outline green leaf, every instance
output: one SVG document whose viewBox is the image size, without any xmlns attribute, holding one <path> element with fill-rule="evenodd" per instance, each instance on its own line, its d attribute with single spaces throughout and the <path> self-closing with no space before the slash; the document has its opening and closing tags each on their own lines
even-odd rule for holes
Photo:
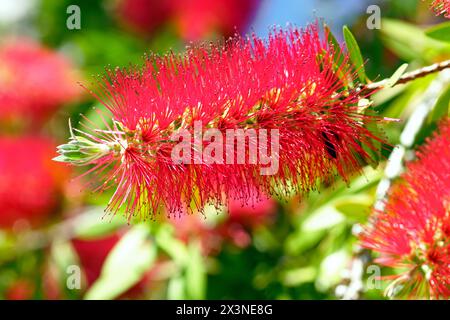
<svg viewBox="0 0 450 320">
<path fill-rule="evenodd" d="M 181 276 L 177 276 L 171 278 L 168 283 L 167 294 L 167 299 L 172 300 L 182 300 L 186 299 L 184 278 Z"/>
<path fill-rule="evenodd" d="M 74 225 L 74 234 L 77 238 L 90 239 L 97 238 L 109 234 L 113 231 L 126 224 L 126 220 L 121 217 L 115 217 L 110 221 L 106 221 L 103 219 L 105 214 L 103 207 L 92 207 L 84 212 L 76 218 L 76 222 Z"/>
<path fill-rule="evenodd" d="M 432 27 L 426 30 L 425 33 L 428 37 L 441 41 L 450 42 L 450 21 L 445 22 Z"/>
<path fill-rule="evenodd" d="M 333 205 L 329 204 L 329 205 L 324 206 L 315 211 L 312 215 L 305 219 L 300 229 L 304 232 L 311 232 L 329 229 L 341 223 L 345 222 L 345 218 Z"/>
<path fill-rule="evenodd" d="M 78 300 L 82 298 L 82 291 L 73 289 L 72 285 L 76 285 L 80 280 L 78 276 L 79 275 L 77 265 L 79 263 L 77 254 L 69 239 L 55 238 L 50 247 L 50 255 L 51 259 L 50 266 L 53 275 L 59 284 L 64 283 L 64 293 L 65 299 L 76 299 Z"/>
<path fill-rule="evenodd" d="M 359 222 L 364 222 L 366 219 L 371 207 L 373 204 L 373 198 L 367 194 L 356 194 L 350 196 L 337 199 L 334 203 L 335 208 L 340 212 L 350 219 Z"/>
<path fill-rule="evenodd" d="M 283 284 L 289 287 L 297 287 L 302 284 L 314 281 L 317 276 L 317 268 L 310 266 L 306 267 L 293 269 L 284 271 L 281 276 Z"/>
<path fill-rule="evenodd" d="M 448 86 L 439 97 L 434 107 L 432 112 L 429 117 L 428 121 L 429 123 L 438 121 L 443 117 L 447 115 L 450 115 L 450 86 Z"/>
<path fill-rule="evenodd" d="M 347 194 L 352 194 L 365 193 L 367 190 L 377 186 L 382 177 L 382 171 L 374 169 L 368 166 L 363 169 L 361 176 L 356 177 L 352 180 L 351 184 L 345 188 Z"/>
<path fill-rule="evenodd" d="M 140 281 L 145 273 L 151 268 L 156 257 L 156 246 L 149 239 L 149 229 L 142 225 L 138 225 L 125 234 L 122 238 L 111 251 L 105 261 L 100 276 L 85 295 L 85 299 L 93 300 L 108 299 L 113 299 L 125 292 Z"/>
<path fill-rule="evenodd" d="M 334 56 L 335 62 L 339 67 L 344 61 L 344 57 L 341 51 L 341 47 L 339 43 L 327 25 L 324 25 L 325 33 L 326 34 L 328 43 L 333 47 L 334 51 Z"/>
<path fill-rule="evenodd" d="M 429 63 L 435 62 L 440 56 L 444 56 L 450 54 L 450 44 L 440 41 L 438 41 L 426 36 L 423 30 L 416 26 L 402 21 L 390 19 L 382 19 L 382 27 L 380 31 L 382 35 L 382 39 L 386 47 L 387 47 L 401 58 L 407 61 L 417 60 Z"/>
<path fill-rule="evenodd" d="M 316 279 L 316 285 L 319 290 L 324 291 L 328 290 L 332 287 L 340 282 L 342 278 L 342 273 L 345 269 L 349 262 L 351 257 L 348 253 L 344 248 L 329 255 L 321 262 L 318 275 Z"/>
<path fill-rule="evenodd" d="M 296 232 L 289 235 L 285 242 L 285 248 L 287 253 L 295 256 L 299 255 L 305 251 L 310 249 L 317 245 L 324 237 L 326 234 L 326 230 L 320 230 L 312 231 L 308 232 L 302 229 L 298 229 Z"/>
<path fill-rule="evenodd" d="M 360 81 L 367 84 L 368 79 L 365 72 L 364 61 L 362 57 L 360 49 L 355 38 L 347 26 L 343 26 L 343 33 L 344 39 L 346 43 L 350 58 L 355 67 L 359 77 Z"/>
<path fill-rule="evenodd" d="M 56 241 L 51 244 L 50 251 L 52 260 L 61 272 L 62 273 L 66 272 L 68 266 L 75 264 L 77 260 L 77 256 L 74 249 L 68 241 Z"/>
<path fill-rule="evenodd" d="M 184 267 L 189 259 L 189 254 L 185 244 L 181 241 L 173 236 L 170 229 L 170 225 L 161 225 L 155 236 L 155 239 L 158 246 L 160 248 L 168 255 L 169 255 L 172 260 L 180 266 Z"/>
<path fill-rule="evenodd" d="M 372 145 L 370 146 L 366 143 L 362 143 L 362 149 L 366 152 L 367 156 L 363 157 L 366 162 L 373 168 L 376 169 L 380 161 L 381 150 L 382 144 L 381 142 L 375 139 L 371 138 L 370 141 Z M 366 129 L 370 131 L 373 136 L 377 137 L 381 137 L 381 132 L 378 125 L 375 121 L 370 121 L 365 124 Z"/>
<path fill-rule="evenodd" d="M 343 83 L 346 89 L 348 88 L 349 84 L 349 80 L 347 75 L 343 72 L 341 67 L 344 62 L 344 54 L 342 53 L 341 46 L 335 37 L 330 29 L 327 25 L 324 25 L 325 34 L 326 34 L 329 45 L 333 48 L 333 61 L 334 63 L 333 68 L 336 73 L 336 74 Z"/>
<path fill-rule="evenodd" d="M 186 291 L 188 299 L 204 299 L 206 290 L 206 272 L 205 268 L 204 261 L 201 251 L 201 245 L 199 241 L 194 241 L 189 244 L 189 259 L 188 263 L 186 267 Z"/>
<path fill-rule="evenodd" d="M 390 88 L 394 86 L 402 76 L 405 72 L 408 67 L 408 64 L 405 63 L 400 66 L 389 79 L 387 82 L 387 85 L 386 83 L 385 88 Z"/>
<path fill-rule="evenodd" d="M 400 95 L 387 104 L 387 108 L 383 110 L 383 116 L 391 118 L 403 118 L 407 117 L 415 103 L 416 99 L 420 99 L 420 98 L 431 83 L 435 79 L 436 75 L 431 75 L 424 78 L 417 79 L 414 81 L 402 86 L 394 86 L 394 87 L 379 91 L 379 93 L 384 92 L 393 91 L 403 88 Z M 375 102 L 378 106 L 380 101 L 376 101 L 378 97 L 374 97 Z"/>
</svg>

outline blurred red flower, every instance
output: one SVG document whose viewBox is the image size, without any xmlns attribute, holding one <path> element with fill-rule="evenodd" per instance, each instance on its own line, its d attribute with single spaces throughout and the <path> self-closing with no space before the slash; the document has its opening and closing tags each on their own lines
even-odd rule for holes
<svg viewBox="0 0 450 320">
<path fill-rule="evenodd" d="M 117 2 L 116 11 L 118 17 L 123 24 L 134 32 L 145 34 L 151 34 L 165 22 L 169 19 L 171 11 L 171 0 L 121 0 Z"/>
<path fill-rule="evenodd" d="M 223 240 L 222 235 L 218 233 L 214 222 L 207 220 L 204 216 L 193 214 L 182 214 L 178 217 L 175 217 L 169 221 L 175 227 L 175 236 L 182 241 L 186 243 L 193 239 L 199 240 L 201 245 L 202 251 L 204 255 L 212 255 L 216 254 L 220 251 Z"/>
<path fill-rule="evenodd" d="M 86 278 L 88 288 L 98 279 L 101 274 L 104 262 L 111 251 L 120 240 L 124 234 L 119 232 L 93 239 L 72 239 L 72 244 L 79 258 L 80 264 L 84 271 Z M 158 269 L 158 262 L 152 268 L 145 273 L 140 281 L 124 293 L 119 298 L 127 298 L 136 297 L 145 292 Z"/>
<path fill-rule="evenodd" d="M 228 212 L 229 217 L 228 220 L 231 223 L 238 223 L 246 227 L 254 228 L 260 225 L 266 224 L 270 219 L 276 212 L 277 207 L 276 203 L 273 199 L 262 196 L 261 198 L 254 198 L 244 205 L 243 205 L 241 201 L 235 200 L 231 200 L 229 205 Z"/>
<path fill-rule="evenodd" d="M 277 212 L 277 207 L 276 202 L 272 199 L 264 197 L 260 199 L 253 198 L 248 204 L 243 205 L 241 201 L 234 200 L 230 201 L 228 208 L 228 217 L 224 224 L 220 227 L 220 231 L 224 236 L 226 238 L 233 242 L 237 247 L 247 247 L 251 242 L 251 236 L 248 232 L 262 225 L 267 225 Z"/>
<path fill-rule="evenodd" d="M 99 238 L 86 240 L 82 239 L 73 239 L 72 244 L 79 257 L 80 263 L 83 268 L 86 278 L 88 287 L 92 285 L 99 277 L 105 260 L 109 253 L 120 239 L 121 235 L 115 233 L 113 234 Z"/>
<path fill-rule="evenodd" d="M 48 49 L 28 39 L 8 39 L 0 45 L 0 121 L 5 121 L 25 122 L 33 126 L 45 120 L 63 104 L 77 97 L 81 92 L 77 83 L 78 77 L 68 60 L 59 54 Z"/>
<path fill-rule="evenodd" d="M 383 212 L 375 212 L 370 225 L 366 229 L 362 237 L 362 245 L 380 254 L 376 261 L 383 265 L 404 270 L 402 274 L 390 276 L 394 281 L 391 288 L 401 285 L 405 291 L 412 297 L 427 297 L 448 299 L 450 295 L 450 119 L 442 123 L 438 134 L 417 152 L 417 160 L 408 164 L 406 170 L 398 184 L 392 189 Z"/>
<path fill-rule="evenodd" d="M 252 198 L 249 202 L 243 205 L 240 200 L 231 200 L 226 211 L 223 215 L 224 220 L 213 221 L 209 220 L 202 216 L 193 214 L 184 214 L 169 221 L 175 226 L 175 235 L 184 242 L 188 242 L 191 239 L 199 239 L 202 246 L 203 253 L 206 255 L 213 255 L 219 252 L 224 241 L 229 241 L 235 245 L 242 248 L 247 247 L 251 242 L 251 236 L 249 232 L 261 225 L 267 224 L 276 213 L 276 203 L 273 199 L 263 198 Z"/>
<path fill-rule="evenodd" d="M 260 0 L 217 0 L 213 1 L 209 0 L 172 0 L 173 8 L 173 18 L 178 31 L 184 40 L 199 40 L 215 34 L 227 36 L 231 36 L 236 32 L 245 31 L 255 11 Z"/>
<path fill-rule="evenodd" d="M 5 293 L 5 296 L 6 300 L 28 300 L 32 299 L 35 291 L 35 286 L 31 281 L 23 279 L 19 279 L 11 284 L 7 289 Z"/>
<path fill-rule="evenodd" d="M 54 153 L 55 144 L 48 138 L 25 136 L 23 137 L 0 137 L 0 227 L 12 227 L 16 221 L 26 220 L 33 225 L 42 223 L 56 210 L 60 200 L 60 196 L 65 183 L 69 177 L 69 173 L 67 167 L 58 164 L 51 160 Z"/>
<path fill-rule="evenodd" d="M 157 28 L 166 23 L 170 22 L 174 23 L 178 34 L 185 40 L 200 40 L 204 38 L 215 34 L 219 35 L 230 36 L 236 31 L 244 31 L 251 20 L 252 15 L 255 11 L 260 0 L 147 0 L 120 0 L 117 5 L 116 11 L 120 20 L 128 27 L 137 32 L 145 34 L 150 34 Z"/>
</svg>

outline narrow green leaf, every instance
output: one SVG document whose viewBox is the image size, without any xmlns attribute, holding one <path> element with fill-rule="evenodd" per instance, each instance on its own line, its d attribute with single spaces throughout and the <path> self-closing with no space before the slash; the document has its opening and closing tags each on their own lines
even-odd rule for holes
<svg viewBox="0 0 450 320">
<path fill-rule="evenodd" d="M 185 282 L 183 277 L 181 276 L 175 276 L 170 279 L 168 283 L 167 292 L 167 299 L 172 300 L 182 300 L 186 299 L 185 288 Z"/>
<path fill-rule="evenodd" d="M 66 239 L 56 239 L 51 244 L 50 248 L 51 264 L 52 268 L 55 267 L 55 270 L 51 272 L 56 276 L 56 279 L 61 280 L 65 283 L 64 290 L 64 295 L 65 299 L 76 299 L 78 300 L 82 298 L 82 290 L 72 290 L 80 285 L 81 285 L 80 270 L 78 267 L 78 257 L 76 252 L 70 241 Z"/>
<path fill-rule="evenodd" d="M 386 85 L 385 84 L 385 88 L 390 88 L 394 86 L 402 76 L 405 72 L 408 67 L 408 64 L 405 63 L 400 66 L 389 79 Z"/>
<path fill-rule="evenodd" d="M 337 251 L 330 254 L 323 259 L 320 264 L 319 273 L 316 279 L 315 284 L 319 289 L 324 291 L 329 289 L 337 284 L 341 281 L 342 277 L 342 273 L 345 269 L 349 262 L 351 257 L 345 249 L 341 249 Z"/>
<path fill-rule="evenodd" d="M 317 268 L 311 266 L 307 266 L 309 267 L 298 268 L 287 270 L 282 272 L 281 276 L 281 280 L 283 284 L 289 287 L 297 287 L 305 283 L 313 282 L 317 276 Z"/>
<path fill-rule="evenodd" d="M 316 210 L 313 214 L 306 218 L 301 227 L 302 232 L 312 232 L 319 231 L 332 228 L 333 227 L 344 222 L 345 222 L 345 217 L 335 208 L 330 204 L 322 207 Z"/>
<path fill-rule="evenodd" d="M 183 267 L 185 266 L 189 258 L 189 254 L 185 244 L 181 241 L 173 236 L 169 227 L 164 225 L 165 226 L 161 226 L 155 236 L 156 242 L 159 248 L 169 255 L 172 260 L 180 266 Z"/>
<path fill-rule="evenodd" d="M 347 26 L 343 26 L 343 33 L 344 39 L 346 43 L 350 58 L 356 69 L 359 78 L 362 83 L 367 83 L 368 79 L 365 72 L 364 61 L 362 57 L 360 49 L 355 38 Z"/>
<path fill-rule="evenodd" d="M 324 237 L 327 233 L 327 229 L 322 229 L 310 231 L 309 232 L 299 228 L 296 232 L 291 234 L 287 239 L 284 245 L 287 253 L 291 255 L 298 256 L 302 253 L 312 248 L 318 244 Z"/>
<path fill-rule="evenodd" d="M 450 21 L 445 22 L 432 27 L 426 30 L 425 33 L 427 36 L 433 39 L 441 41 L 450 42 Z"/>
<path fill-rule="evenodd" d="M 156 257 L 156 246 L 149 239 L 149 229 L 141 225 L 133 228 L 126 234 L 121 239 L 110 252 L 103 266 L 100 276 L 85 295 L 85 299 L 94 300 L 113 299 L 125 292 L 140 281 L 145 273 L 151 268 Z"/>
<path fill-rule="evenodd" d="M 428 121 L 429 123 L 438 121 L 443 117 L 447 115 L 450 115 L 450 86 L 448 86 L 439 97 L 429 117 Z"/>
<path fill-rule="evenodd" d="M 364 159 L 371 167 L 375 169 L 377 168 L 380 161 L 380 157 L 382 144 L 381 142 L 375 139 L 371 139 L 372 146 L 370 147 L 365 143 L 361 144 L 363 149 L 367 154 L 367 155 Z M 376 122 L 372 121 L 368 122 L 365 126 L 375 137 L 380 137 L 381 133 Z"/>
<path fill-rule="evenodd" d="M 74 225 L 74 235 L 78 238 L 86 239 L 90 239 L 97 238 L 109 234 L 113 231 L 126 224 L 126 221 L 120 217 L 116 217 L 110 221 L 106 223 L 103 218 L 105 214 L 103 206 L 94 206 L 84 211 L 82 215 L 78 216 Z"/>
<path fill-rule="evenodd" d="M 186 269 L 186 291 L 188 299 L 204 299 L 206 290 L 206 272 L 205 268 L 204 261 L 201 250 L 201 244 L 197 241 L 189 243 L 189 260 Z"/>
<path fill-rule="evenodd" d="M 336 199 L 334 205 L 337 210 L 348 218 L 354 221 L 361 222 L 361 223 L 366 221 L 369 212 L 374 200 L 370 195 L 361 193 Z"/>
<path fill-rule="evenodd" d="M 324 27 L 325 33 L 327 37 L 327 41 L 329 44 L 333 49 L 333 60 L 334 64 L 333 66 L 336 73 L 336 74 L 343 83 L 346 89 L 348 88 L 349 84 L 349 80 L 347 75 L 342 71 L 341 67 L 344 62 L 344 54 L 342 53 L 341 46 L 335 37 L 330 29 L 327 25 L 324 25 Z"/>
<path fill-rule="evenodd" d="M 324 25 L 325 33 L 326 34 L 328 43 L 333 47 L 334 51 L 334 55 L 335 63 L 339 66 L 343 63 L 344 59 L 339 42 L 337 40 L 327 25 Z"/>
<path fill-rule="evenodd" d="M 77 263 L 77 255 L 73 247 L 69 241 L 55 241 L 51 244 L 50 251 L 52 259 L 58 269 L 62 273 L 60 274 L 66 273 L 68 267 Z"/>
<path fill-rule="evenodd" d="M 423 30 L 415 25 L 398 20 L 392 20 L 386 18 L 382 20 L 382 27 L 380 31 L 384 45 L 404 60 L 409 61 L 415 60 L 422 61 L 426 63 L 431 63 L 436 61 L 440 56 L 447 55 L 450 51 L 450 44 L 446 42 L 438 41 L 426 36 Z"/>
</svg>

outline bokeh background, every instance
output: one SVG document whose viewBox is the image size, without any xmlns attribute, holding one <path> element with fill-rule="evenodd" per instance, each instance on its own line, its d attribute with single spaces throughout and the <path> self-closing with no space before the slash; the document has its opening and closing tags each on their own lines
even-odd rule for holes
<svg viewBox="0 0 450 320">
<path fill-rule="evenodd" d="M 358 249 L 355 230 L 366 221 L 376 198 L 377 186 L 384 176 L 385 161 L 392 150 L 386 145 L 380 167 L 366 167 L 364 176 L 355 177 L 349 185 L 339 182 L 305 198 L 293 195 L 288 199 L 270 199 L 248 208 L 235 204 L 219 213 L 213 208 L 206 208 L 205 215 L 192 215 L 170 220 L 160 217 L 156 220 L 130 225 L 121 217 L 105 217 L 103 211 L 111 193 L 93 193 L 85 184 L 96 177 L 74 178 L 83 172 L 52 161 L 56 145 L 68 139 L 68 118 L 76 128 L 83 114 L 94 121 L 100 121 L 94 108 L 103 108 L 78 83 L 89 85 L 107 67 L 139 65 L 145 52 L 162 54 L 169 50 L 181 52 L 186 45 L 252 32 L 263 37 L 267 36 L 270 26 L 292 24 L 301 27 L 319 18 L 327 22 L 340 39 L 343 24 L 349 25 L 360 43 L 369 77 L 379 79 L 390 75 L 405 61 L 412 69 L 450 57 L 450 45 L 426 38 L 422 28 L 440 21 L 428 9 L 426 1 L 408 0 L 375 1 L 355 0 L 86 0 L 2 0 L 0 4 L 0 299 L 9 299 L 336 299 L 351 278 L 352 257 Z M 386 126 L 384 134 L 393 145 L 397 144 L 405 122 L 435 76 L 429 76 L 410 84 L 375 95 L 376 110 L 382 115 L 402 120 Z M 366 25 L 368 4 L 380 5 L 383 24 L 380 30 L 369 30 Z M 70 30 L 66 25 L 69 5 L 78 5 L 81 13 L 81 29 Z M 385 284 L 367 286 L 369 274 L 363 274 L 364 298 L 381 299 Z M 420 145 L 436 125 L 432 122 L 418 134 L 414 146 Z"/>
</svg>

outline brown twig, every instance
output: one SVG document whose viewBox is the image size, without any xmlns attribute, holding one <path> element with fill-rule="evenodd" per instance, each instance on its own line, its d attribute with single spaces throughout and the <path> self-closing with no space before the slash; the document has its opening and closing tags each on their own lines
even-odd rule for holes
<svg viewBox="0 0 450 320">
<path fill-rule="evenodd" d="M 441 71 L 445 69 L 450 68 L 450 60 L 444 60 L 446 61 L 439 62 L 419 69 L 406 73 L 401 77 L 398 80 L 395 84 L 396 85 L 400 84 L 404 84 L 431 74 Z M 371 91 L 375 89 L 381 89 L 391 82 L 389 78 L 376 82 L 373 82 L 362 86 L 360 90 L 369 90 Z"/>
</svg>

